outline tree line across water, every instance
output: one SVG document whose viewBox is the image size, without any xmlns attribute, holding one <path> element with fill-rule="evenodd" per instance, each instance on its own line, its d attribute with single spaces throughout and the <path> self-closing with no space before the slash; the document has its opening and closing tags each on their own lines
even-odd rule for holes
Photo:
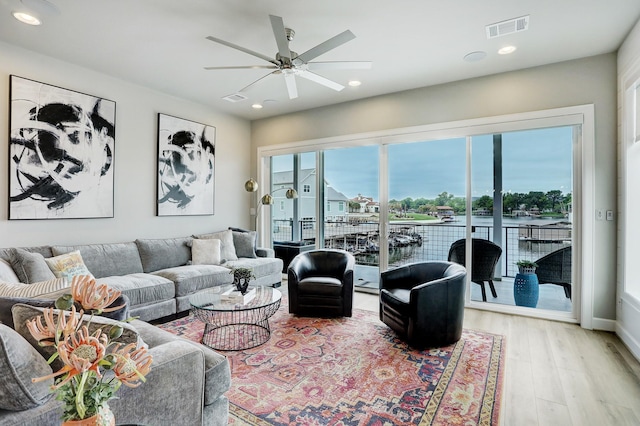
<svg viewBox="0 0 640 426">
<path fill-rule="evenodd" d="M 508 192 L 503 194 L 503 214 L 513 214 L 517 211 L 536 211 L 543 215 L 564 215 L 570 210 L 572 201 L 571 193 L 565 194 L 560 190 L 552 190 L 547 192 L 539 191 L 532 191 L 525 193 Z M 449 206 L 457 214 L 464 214 L 466 210 L 466 202 L 464 197 L 457 197 L 447 192 L 442 192 L 434 199 L 420 198 L 414 199 L 410 197 L 400 200 L 391 199 L 388 206 L 392 212 L 410 212 L 428 214 L 437 213 L 437 206 Z M 473 200 L 472 205 L 474 211 L 481 211 L 493 214 L 494 205 L 493 197 L 486 195 Z"/>
</svg>

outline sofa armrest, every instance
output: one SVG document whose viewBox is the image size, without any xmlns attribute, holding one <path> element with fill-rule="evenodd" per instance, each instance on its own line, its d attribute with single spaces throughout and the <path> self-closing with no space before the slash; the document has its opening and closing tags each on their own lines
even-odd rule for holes
<svg viewBox="0 0 640 426">
<path fill-rule="evenodd" d="M 109 402 L 115 416 L 119 423 L 151 424 L 156 425 L 202 425 L 203 417 L 205 365 L 204 353 L 193 345 L 185 345 L 182 341 L 177 340 L 154 347 L 149 350 L 153 357 L 153 362 L 151 370 L 146 377 L 146 382 L 136 388 L 121 387 L 115 398 Z"/>
<path fill-rule="evenodd" d="M 275 253 L 274 249 L 270 248 L 256 248 L 256 253 L 257 257 L 268 258 L 273 258 L 275 257 Z"/>
<path fill-rule="evenodd" d="M 226 357 L 207 347 L 198 343 L 177 336 L 143 321 L 136 320 L 131 323 L 138 331 L 143 341 L 152 348 L 161 346 L 169 342 L 177 341 L 184 345 L 189 345 L 195 347 L 203 353 L 205 361 L 205 397 L 204 404 L 209 405 L 226 393 L 229 389 L 231 385 L 231 379 L 230 366 Z"/>
</svg>

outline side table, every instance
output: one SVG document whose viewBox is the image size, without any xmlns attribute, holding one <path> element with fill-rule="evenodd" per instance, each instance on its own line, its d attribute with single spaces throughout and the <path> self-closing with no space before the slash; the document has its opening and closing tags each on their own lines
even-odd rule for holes
<svg viewBox="0 0 640 426">
<path fill-rule="evenodd" d="M 516 305 L 519 306 L 531 307 L 536 308 L 539 296 L 539 284 L 537 276 L 535 273 L 517 273 L 514 282 L 514 297 Z"/>
</svg>

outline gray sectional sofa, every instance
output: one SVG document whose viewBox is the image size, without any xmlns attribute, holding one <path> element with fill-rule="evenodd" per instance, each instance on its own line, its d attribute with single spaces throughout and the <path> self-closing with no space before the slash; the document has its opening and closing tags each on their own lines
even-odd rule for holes
<svg viewBox="0 0 640 426">
<path fill-rule="evenodd" d="M 190 310 L 189 295 L 204 289 L 232 283 L 231 267 L 247 267 L 253 269 L 256 279 L 251 283 L 257 285 L 278 285 L 281 280 L 282 260 L 275 258 L 273 250 L 255 248 L 255 234 L 242 231 L 223 231 L 228 236 L 232 232 L 234 244 L 227 243 L 221 252 L 230 259 L 221 259 L 220 264 L 193 264 L 191 248 L 194 238 L 215 239 L 221 233 L 214 233 L 180 238 L 142 239 L 131 242 L 108 244 L 38 246 L 16 249 L 0 249 L 0 256 L 14 271 L 21 282 L 29 284 L 49 279 L 50 270 L 43 259 L 72 252 L 79 251 L 85 266 L 97 280 L 120 290 L 129 302 L 129 315 L 140 317 L 131 323 L 154 357 L 154 361 L 146 383 L 135 389 L 122 387 L 110 405 L 119 424 L 188 425 L 226 425 L 228 420 L 228 401 L 225 395 L 230 386 L 231 377 L 229 364 L 226 357 L 202 345 L 179 338 L 146 322 Z M 39 401 L 29 390 L 30 379 L 33 374 L 30 364 L 45 359 L 33 352 L 33 346 L 10 325 L 0 324 L 0 425 L 60 425 L 59 402 L 44 395 Z M 15 406 L 17 393 L 23 396 L 24 405 Z M 54 298 L 59 294 L 47 294 L 44 299 Z M 14 405 L 2 406 L 7 401 Z M 232 253 L 230 245 L 236 245 Z M 16 305 L 11 309 L 15 315 Z"/>
<path fill-rule="evenodd" d="M 56 245 L 20 248 L 25 251 L 38 254 L 45 258 L 56 256 L 75 251 L 79 251 L 86 266 L 99 283 L 105 283 L 119 290 L 130 299 L 129 313 L 144 321 L 150 321 L 190 310 L 189 296 L 199 290 L 232 283 L 234 278 L 229 269 L 235 267 L 245 267 L 253 269 L 256 279 L 252 281 L 251 285 L 279 285 L 281 281 L 282 260 L 274 257 L 273 249 L 257 248 L 248 251 L 246 247 L 240 252 L 240 242 L 249 238 L 256 240 L 253 233 L 229 230 L 215 233 L 177 238 L 151 239 L 140 239 L 130 242 L 106 244 L 74 245 Z M 212 238 L 222 232 L 230 232 L 238 243 L 235 247 L 239 254 L 252 255 L 256 257 L 239 257 L 225 261 L 221 265 L 207 264 L 191 264 L 192 255 L 190 245 L 194 238 Z M 20 267 L 16 265 L 15 252 L 11 248 L 0 249 L 0 257 L 10 262 L 15 270 Z M 45 277 L 37 275 L 37 271 L 32 271 L 34 276 L 30 277 L 27 269 L 24 282 L 43 281 Z"/>
</svg>

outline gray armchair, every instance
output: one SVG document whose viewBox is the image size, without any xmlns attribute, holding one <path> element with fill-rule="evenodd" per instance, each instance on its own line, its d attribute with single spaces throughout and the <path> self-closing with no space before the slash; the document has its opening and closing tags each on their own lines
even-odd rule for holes
<svg viewBox="0 0 640 426">
<path fill-rule="evenodd" d="M 342 250 L 320 249 L 300 253 L 290 263 L 288 269 L 288 279 L 289 313 L 305 316 L 352 316 L 353 294 L 354 290 L 353 279 L 355 264 L 355 258 L 349 252 Z"/>
<path fill-rule="evenodd" d="M 409 345 L 417 349 L 445 346 L 460 340 L 463 326 L 466 271 L 464 267 L 455 263 L 442 261 L 428 261 L 409 264 L 383 272 L 380 277 L 380 320 L 406 339 Z"/>
</svg>

